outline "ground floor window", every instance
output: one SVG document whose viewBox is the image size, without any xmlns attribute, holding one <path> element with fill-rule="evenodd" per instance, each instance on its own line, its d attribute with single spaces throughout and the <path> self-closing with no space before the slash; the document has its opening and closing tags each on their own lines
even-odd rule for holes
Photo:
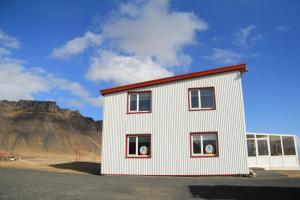
<svg viewBox="0 0 300 200">
<path fill-rule="evenodd" d="M 217 156 L 218 154 L 218 140 L 217 133 L 215 132 L 194 132 L 190 134 L 190 142 L 191 150 L 190 148 L 191 153 L 191 157 L 195 157 L 212 156 Z"/>
<path fill-rule="evenodd" d="M 248 134 L 247 137 L 247 142 L 248 156 L 256 156 L 256 148 L 254 135 L 252 135 Z"/>
<path fill-rule="evenodd" d="M 270 144 L 271 155 L 273 156 L 282 155 L 282 149 L 281 140 L 280 136 L 269 136 Z"/>
<path fill-rule="evenodd" d="M 127 134 L 126 137 L 126 157 L 129 158 L 147 158 L 151 157 L 151 135 L 149 134 Z"/>
<path fill-rule="evenodd" d="M 288 136 L 283 136 L 282 139 L 283 143 L 284 155 L 296 155 L 295 148 L 294 137 Z"/>
<path fill-rule="evenodd" d="M 275 156 L 296 155 L 295 141 L 294 136 L 273 135 L 253 134 L 247 134 L 247 143 L 248 155 L 249 157 L 254 156 L 270 156 L 268 155 Z"/>
</svg>

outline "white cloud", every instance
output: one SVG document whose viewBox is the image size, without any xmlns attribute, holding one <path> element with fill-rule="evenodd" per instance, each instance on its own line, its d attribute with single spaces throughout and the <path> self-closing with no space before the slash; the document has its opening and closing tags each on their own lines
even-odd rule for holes
<svg viewBox="0 0 300 200">
<path fill-rule="evenodd" d="M 100 96 L 98 97 L 91 97 L 90 93 L 78 83 L 76 82 L 69 81 L 69 80 L 53 76 L 54 75 L 48 75 L 46 78 L 46 80 L 51 88 L 52 89 L 57 89 L 67 91 L 69 92 L 76 97 L 77 97 L 85 101 L 85 102 L 95 106 L 100 106 L 101 104 Z"/>
<path fill-rule="evenodd" d="M 132 2 L 121 4 L 119 8 L 107 19 L 105 24 L 100 26 L 102 33 L 97 35 L 87 32 L 94 36 L 96 42 L 87 39 L 87 33 L 83 36 L 71 40 L 61 47 L 53 50 L 52 57 L 59 58 L 63 58 L 83 52 L 91 45 L 96 43 L 96 45 L 104 44 L 101 47 L 102 53 L 97 53 L 91 57 L 91 62 L 86 77 L 89 80 L 97 82 L 102 81 L 109 81 L 122 84 L 141 81 L 173 75 L 174 69 L 185 69 L 192 61 L 192 57 L 184 52 L 184 48 L 189 45 L 196 43 L 196 33 L 208 28 L 207 24 L 192 13 L 175 11 L 170 9 L 168 0 L 137 0 Z M 96 48 L 99 52 L 100 47 Z"/>
<path fill-rule="evenodd" d="M 243 47 L 251 46 L 255 44 L 259 41 L 263 40 L 262 34 L 253 34 L 254 29 L 255 31 L 256 26 L 252 24 L 247 27 L 243 28 L 242 28 L 236 33 L 234 35 L 233 45 L 234 43 L 236 46 Z"/>
<path fill-rule="evenodd" d="M 42 77 L 38 74 L 32 71 L 26 69 L 19 63 L 9 62 L 11 63 L 4 62 L 0 62 L 0 99 L 12 100 L 27 99 L 29 100 L 34 99 L 33 95 L 39 92 L 44 91 L 49 91 L 49 85 L 45 82 L 44 77 Z"/>
<path fill-rule="evenodd" d="M 0 30 L 0 44 L 8 48 L 12 48 L 17 49 L 21 47 L 21 45 L 17 38 L 11 36 L 5 33 L 4 31 Z"/>
<path fill-rule="evenodd" d="M 164 66 L 173 66 L 186 65 L 185 61 L 180 60 L 181 57 L 189 57 L 189 62 L 191 59 L 189 56 L 184 54 L 183 49 L 186 46 L 195 43 L 196 32 L 207 29 L 208 25 L 203 21 L 195 16 L 193 13 L 172 11 L 169 7 L 169 1 L 154 0 L 152 1 L 136 1 L 126 4 L 121 5 L 119 11 L 121 14 L 111 20 L 107 24 L 103 26 L 103 34 L 105 38 L 113 40 L 116 48 L 124 53 L 131 54 L 137 56 L 154 58 L 159 63 Z"/>
<path fill-rule="evenodd" d="M 96 56 L 92 58 L 91 65 L 87 74 L 86 73 L 86 78 L 93 81 L 112 81 L 119 84 L 124 84 L 142 81 L 164 77 L 174 75 L 166 69 L 162 67 L 158 64 L 154 62 L 149 58 L 140 58 L 131 56 L 127 56 L 119 55 L 109 51 L 105 51 Z"/>
<path fill-rule="evenodd" d="M 24 67 L 22 62 L 17 60 L 9 59 L 0 59 L 0 99 L 11 100 L 17 100 L 22 99 L 33 100 L 35 95 L 44 92 L 48 93 L 57 90 L 63 90 L 68 92 L 85 103 L 91 104 L 98 107 L 101 105 L 101 101 L 100 97 L 92 97 L 89 92 L 78 83 L 54 76 L 50 74 L 46 74 L 44 70 L 39 68 L 33 68 L 29 69 Z"/>
<path fill-rule="evenodd" d="M 1 48 L 0 46 L 0 57 L 6 56 L 10 54 L 12 53 L 8 50 L 4 48 Z"/>
<path fill-rule="evenodd" d="M 285 32 L 291 29 L 292 28 L 288 25 L 280 25 L 282 26 L 277 26 L 276 29 L 278 31 Z"/>
<path fill-rule="evenodd" d="M 216 48 L 212 51 L 211 55 L 205 56 L 203 58 L 211 60 L 216 63 L 225 64 L 232 64 L 240 62 L 244 59 L 244 56 L 241 54 L 234 51 L 230 49 L 220 49 Z"/>
<path fill-rule="evenodd" d="M 58 48 L 55 48 L 53 49 L 51 57 L 56 58 L 65 58 L 82 53 L 85 50 L 89 47 L 95 45 L 100 45 L 102 42 L 102 35 L 100 34 L 95 34 L 91 32 L 87 31 L 84 35 L 85 36 L 78 37 L 66 42 L 64 45 Z"/>
</svg>

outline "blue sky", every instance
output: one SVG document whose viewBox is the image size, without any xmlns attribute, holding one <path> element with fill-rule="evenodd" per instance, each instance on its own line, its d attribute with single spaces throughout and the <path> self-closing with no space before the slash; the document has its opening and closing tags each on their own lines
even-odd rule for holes
<svg viewBox="0 0 300 200">
<path fill-rule="evenodd" d="M 16 100 L 21 99 L 54 100 L 62 107 L 80 111 L 86 116 L 102 119 L 101 97 L 97 90 L 122 84 L 196 71 L 238 63 L 247 63 L 250 72 L 243 76 L 243 85 L 247 130 L 260 132 L 293 133 L 300 135 L 300 85 L 299 81 L 300 45 L 299 35 L 300 1 L 261 1 L 257 0 L 247 1 L 188 0 L 184 1 L 114 1 L 104 0 L 74 1 L 68 0 L 36 1 L 30 0 L 26 1 L 0 0 L 0 99 Z"/>
</svg>

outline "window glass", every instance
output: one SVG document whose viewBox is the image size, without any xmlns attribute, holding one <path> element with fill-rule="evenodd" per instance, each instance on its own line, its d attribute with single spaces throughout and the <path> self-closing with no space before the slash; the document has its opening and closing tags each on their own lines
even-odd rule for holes
<svg viewBox="0 0 300 200">
<path fill-rule="evenodd" d="M 149 111 L 151 110 L 150 106 L 151 108 L 151 96 L 150 92 L 142 92 L 140 93 L 139 94 L 139 111 Z"/>
<path fill-rule="evenodd" d="M 296 155 L 294 141 L 294 137 L 286 136 L 282 136 L 283 145 L 284 151 L 284 155 Z"/>
<path fill-rule="evenodd" d="M 130 111 L 137 111 L 137 93 L 131 93 L 130 96 Z"/>
<path fill-rule="evenodd" d="M 247 142 L 248 156 L 256 156 L 256 152 L 255 141 L 254 139 L 248 139 Z"/>
<path fill-rule="evenodd" d="M 201 154 L 202 150 L 201 145 L 201 135 L 198 134 L 196 135 L 197 134 L 193 135 L 193 153 L 196 154 Z"/>
<path fill-rule="evenodd" d="M 192 134 L 192 154 L 195 155 L 203 156 L 204 155 L 216 155 L 217 153 L 217 133 L 200 133 L 198 134 Z"/>
<path fill-rule="evenodd" d="M 199 103 L 198 90 L 192 90 L 191 93 L 191 104 L 192 108 L 199 108 Z"/>
<path fill-rule="evenodd" d="M 134 155 L 136 154 L 136 137 L 129 137 L 129 154 Z"/>
<path fill-rule="evenodd" d="M 267 138 L 267 135 L 256 135 L 256 138 Z"/>
<path fill-rule="evenodd" d="M 268 149 L 267 140 L 257 140 L 258 150 L 258 155 L 262 156 L 263 155 L 268 155 Z"/>
<path fill-rule="evenodd" d="M 254 135 L 250 134 L 247 134 L 247 138 L 254 138 Z"/>
<path fill-rule="evenodd" d="M 271 155 L 273 156 L 282 155 L 282 151 L 281 140 L 280 136 L 269 136 L 270 140 L 270 147 Z"/>
<path fill-rule="evenodd" d="M 151 143 L 150 139 L 151 140 L 150 136 L 138 136 L 138 155 L 150 155 L 150 141 Z"/>
<path fill-rule="evenodd" d="M 200 89 L 201 101 L 201 108 L 213 108 L 215 107 L 214 98 L 214 89 L 212 88 L 203 88 L 205 89 Z"/>
<path fill-rule="evenodd" d="M 214 132 L 213 134 L 205 134 L 201 135 L 203 136 L 203 148 L 204 152 L 202 153 L 207 154 L 216 154 L 217 148 L 216 142 L 217 140 L 217 136 Z"/>
<path fill-rule="evenodd" d="M 128 155 L 126 156 L 141 157 L 149 157 L 151 154 L 151 136 L 149 135 L 142 135 L 140 136 L 128 136 Z"/>
</svg>

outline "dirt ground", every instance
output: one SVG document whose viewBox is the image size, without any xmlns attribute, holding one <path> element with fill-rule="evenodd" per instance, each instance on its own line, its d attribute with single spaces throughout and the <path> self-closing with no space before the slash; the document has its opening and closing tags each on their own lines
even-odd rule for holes
<svg viewBox="0 0 300 200">
<path fill-rule="evenodd" d="M 54 156 L 48 155 L 44 157 L 28 157 L 20 158 L 15 161 L 0 161 L 0 167 L 5 168 L 23 169 L 40 171 L 55 172 L 62 173 L 66 173 L 87 174 L 85 173 L 93 174 L 100 173 L 100 157 L 93 158 L 89 157 L 83 157 L 77 158 L 73 156 Z"/>
<path fill-rule="evenodd" d="M 278 171 L 273 171 L 280 174 L 285 175 L 289 177 L 296 177 L 300 178 L 300 170 L 282 170 Z"/>
</svg>

